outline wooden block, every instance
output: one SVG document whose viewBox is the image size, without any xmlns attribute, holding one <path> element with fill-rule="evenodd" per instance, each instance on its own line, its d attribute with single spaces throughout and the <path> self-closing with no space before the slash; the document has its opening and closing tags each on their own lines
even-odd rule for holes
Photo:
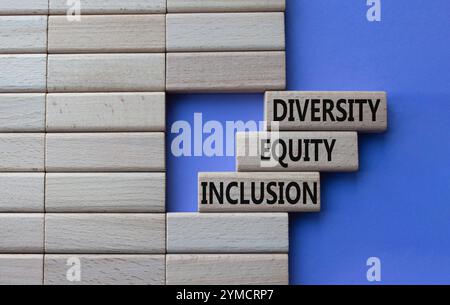
<svg viewBox="0 0 450 305">
<path fill-rule="evenodd" d="M 14 213 L 23 212 L 31 213 L 44 212 L 44 173 L 0 173 L 0 212 Z"/>
<path fill-rule="evenodd" d="M 357 171 L 359 166 L 358 149 L 358 137 L 356 132 L 259 132 L 243 133 L 237 133 L 237 170 L 244 172 L 280 172 L 289 171 L 293 172 L 308 171 L 323 171 L 338 172 Z"/>
<path fill-rule="evenodd" d="M 14 254 L 15 253 L 25 254 L 30 253 L 34 254 L 43 253 L 44 235 L 44 214 L 0 214 L 0 230 L 1 234 L 0 243 L 0 253 Z"/>
<path fill-rule="evenodd" d="M 145 91 L 165 91 L 165 54 L 99 54 L 65 55 L 49 55 L 48 62 L 48 92 L 96 92 Z"/>
<path fill-rule="evenodd" d="M 343 131 L 376 132 L 381 132 L 387 130 L 387 100 L 385 92 L 318 92 L 296 91 L 286 91 L 282 92 L 266 92 L 265 99 L 265 118 L 268 130 L 274 129 L 291 131 L 306 130 L 318 131 L 320 130 Z"/>
<path fill-rule="evenodd" d="M 42 15 L 48 14 L 48 0 L 2 0 L 0 3 L 0 15 L 25 15 L 40 14 L 44 14 Z"/>
<path fill-rule="evenodd" d="M 219 51 L 283 51 L 285 48 L 284 13 L 199 13 L 195 14 L 167 14 L 167 51 L 172 52 Z"/>
<path fill-rule="evenodd" d="M 0 55 L 0 71 L 1 75 L 0 80 L 0 93 L 29 92 L 37 93 L 46 91 L 46 69 L 47 55 L 39 54 L 32 54 L 28 55 Z"/>
<path fill-rule="evenodd" d="M 205 52 L 201 53 L 167 53 L 167 91 L 176 92 L 261 92 L 269 90 L 278 90 L 273 88 L 282 88 L 279 90 L 284 90 L 286 82 L 285 52 Z"/>
<path fill-rule="evenodd" d="M 167 0 L 167 8 L 168 12 L 241 12 L 248 11 L 252 12 L 269 11 L 269 12 L 276 11 L 285 11 L 285 0 Z"/>
<path fill-rule="evenodd" d="M 45 255 L 45 285 L 165 285 L 165 255 Z M 74 263 L 78 264 L 80 277 L 78 282 L 76 277 L 67 277 L 67 274 L 74 265 Z"/>
<path fill-rule="evenodd" d="M 2 42 L 0 45 L 0 53 L 47 53 L 47 16 L 0 16 L 0 41 Z"/>
<path fill-rule="evenodd" d="M 81 10 L 81 15 L 94 14 L 104 15 L 107 14 L 141 14 L 162 13 L 166 13 L 166 0 L 125 0 L 127 1 L 119 0 L 80 0 Z M 67 0 L 49 0 L 50 14 L 66 14 L 69 7 L 67 4 Z"/>
<path fill-rule="evenodd" d="M 0 285 L 43 285 L 43 255 L 29 255 L 19 254 L 17 255 L 0 255 Z"/>
<path fill-rule="evenodd" d="M 108 213 L 117 212 L 121 213 L 156 212 L 165 212 L 165 173 L 84 173 L 62 174 L 50 173 L 46 175 L 46 212 L 78 212 L 89 213 L 93 212 L 102 213 Z"/>
<path fill-rule="evenodd" d="M 79 133 L 75 134 L 47 134 L 46 139 L 46 170 L 49 172 L 99 172 L 103 171 L 107 172 L 134 171 L 151 171 L 161 172 L 165 170 L 165 144 L 164 133 Z"/>
<path fill-rule="evenodd" d="M 210 214 L 188 213 L 169 213 L 167 216 L 167 252 L 175 254 L 182 253 L 287 253 L 289 248 L 288 229 L 288 215 L 285 213 L 271 214 L 273 213 L 251 214 Z"/>
<path fill-rule="evenodd" d="M 186 255 L 167 255 L 167 277 L 166 281 L 167 285 L 288 285 L 289 281 L 288 254 L 252 254 L 210 255 L 188 254 Z"/>
<path fill-rule="evenodd" d="M 165 93 L 98 93 L 60 94 L 56 93 L 47 95 L 47 131 L 52 132 L 108 132 L 112 131 L 116 132 L 123 131 L 165 131 Z"/>
<path fill-rule="evenodd" d="M 275 173 L 268 175 L 265 173 L 227 173 L 199 173 L 198 198 L 199 212 L 320 212 L 320 177 L 319 173 Z"/>
<path fill-rule="evenodd" d="M 41 133 L 30 134 L 24 133 L 17 134 L 7 133 L 2 133 L 0 136 L 0 172 L 29 172 L 44 171 L 44 151 L 45 139 L 44 141 L 45 134 Z"/>
<path fill-rule="evenodd" d="M 129 52 L 165 52 L 165 15 L 103 15 L 99 16 L 83 16 L 81 22 L 72 22 L 68 20 L 66 16 L 49 16 L 49 31 L 48 35 L 49 43 L 49 53 L 106 53 Z"/>
<path fill-rule="evenodd" d="M 46 213 L 45 218 L 46 243 L 45 245 L 46 253 L 59 254 L 124 254 L 128 253 L 133 254 L 160 254 L 165 253 L 165 214 L 54 214 Z"/>
<path fill-rule="evenodd" d="M 0 132 L 41 132 L 45 131 L 45 94 L 0 94 Z"/>
</svg>

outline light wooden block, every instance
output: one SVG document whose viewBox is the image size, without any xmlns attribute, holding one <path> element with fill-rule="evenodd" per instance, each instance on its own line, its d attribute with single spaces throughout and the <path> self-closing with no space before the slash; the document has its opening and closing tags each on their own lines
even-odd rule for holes
<svg viewBox="0 0 450 305">
<path fill-rule="evenodd" d="M 103 172 L 141 171 L 160 172 L 165 171 L 165 142 L 164 133 L 77 133 L 75 134 L 47 134 L 46 139 L 46 170 L 49 172 Z"/>
<path fill-rule="evenodd" d="M 0 255 L 0 285 L 43 285 L 43 255 L 34 255 L 18 254 L 16 255 Z"/>
<path fill-rule="evenodd" d="M 44 173 L 0 173 L 0 212 L 16 213 L 21 212 L 33 213 L 44 212 Z"/>
<path fill-rule="evenodd" d="M 130 52 L 165 52 L 165 34 L 166 20 L 165 15 L 98 15 L 94 16 L 83 16 L 80 22 L 69 21 L 66 16 L 50 16 L 48 37 L 49 43 L 48 47 L 49 53 L 107 53 Z"/>
<path fill-rule="evenodd" d="M 359 167 L 358 146 L 358 137 L 356 132 L 253 132 L 247 133 L 239 132 L 236 139 L 237 155 L 237 170 L 243 172 L 285 172 L 318 171 L 341 172 L 357 171 Z"/>
<path fill-rule="evenodd" d="M 47 95 L 47 131 L 52 132 L 108 132 L 112 131 L 116 132 L 123 131 L 165 131 L 165 93 L 86 93 L 72 94 L 56 93 Z"/>
<path fill-rule="evenodd" d="M 16 133 L 18 134 L 10 133 L 2 133 L 0 136 L 0 172 L 29 172 L 44 171 L 44 151 L 45 139 L 44 141 L 45 134 L 41 133 Z"/>
<path fill-rule="evenodd" d="M 48 0 L 2 0 L 0 3 L 0 15 L 25 15 L 40 14 L 44 14 L 42 15 L 48 14 Z"/>
<path fill-rule="evenodd" d="M 269 12 L 276 11 L 285 11 L 285 0 L 167 0 L 167 8 L 168 12 L 240 12 L 248 11 L 252 12 L 269 11 Z"/>
<path fill-rule="evenodd" d="M 284 90 L 286 82 L 285 52 L 223 52 L 183 53 L 167 53 L 167 91 L 174 92 L 261 92 L 269 90 Z"/>
<path fill-rule="evenodd" d="M 47 55 L 41 54 L 31 54 L 29 55 L 0 55 L 0 93 L 30 92 L 35 93 L 46 92 L 46 71 Z"/>
<path fill-rule="evenodd" d="M 43 253 L 44 247 L 44 214 L 33 214 L 0 214 L 0 230 L 1 234 L 0 243 L 0 253 L 13 254 L 17 253 L 24 254 L 30 253 L 33 254 Z"/>
<path fill-rule="evenodd" d="M 46 238 L 45 245 L 46 253 L 59 254 L 147 254 L 160 254 L 165 253 L 165 214 L 55 214 L 47 213 L 45 216 L 45 226 Z"/>
<path fill-rule="evenodd" d="M 207 255 L 190 254 L 184 255 L 169 255 L 167 257 L 167 277 L 166 281 L 167 285 L 288 285 L 289 281 L 288 254 L 255 254 Z"/>
<path fill-rule="evenodd" d="M 265 118 L 268 130 L 274 129 L 290 131 L 306 130 L 317 131 L 321 130 L 342 131 L 375 132 L 381 132 L 387 130 L 387 98 L 385 92 L 335 92 L 281 91 L 279 92 L 266 92 L 265 97 Z"/>
<path fill-rule="evenodd" d="M 45 255 L 45 285 L 165 285 L 165 255 Z M 72 267 L 74 262 L 79 263 L 80 277 L 80 281 L 76 281 L 73 277 L 67 277 L 67 273 Z"/>
<path fill-rule="evenodd" d="M 185 253 L 287 253 L 289 248 L 288 227 L 288 215 L 285 213 L 271 214 L 273 213 L 250 214 L 210 214 L 188 213 L 169 213 L 167 216 L 167 252 L 172 254 Z"/>
<path fill-rule="evenodd" d="M 319 173 L 275 173 L 268 175 L 265 173 L 199 173 L 198 198 L 199 212 L 320 212 L 320 177 Z"/>
<path fill-rule="evenodd" d="M 0 53 L 47 53 L 47 16 L 0 16 Z"/>
<path fill-rule="evenodd" d="M 50 173 L 46 175 L 46 212 L 58 212 L 111 213 L 165 212 L 165 173 L 75 173 L 71 174 L 67 173 Z"/>
<path fill-rule="evenodd" d="M 182 14 L 167 14 L 167 52 L 225 51 L 283 51 L 285 47 L 284 13 L 214 13 Z"/>
<path fill-rule="evenodd" d="M 127 92 L 132 91 L 165 91 L 165 54 L 134 54 L 91 54 L 71 55 L 65 54 L 49 55 L 48 60 L 48 92 L 118 92 L 123 91 Z"/>
<path fill-rule="evenodd" d="M 166 0 L 125 0 L 127 1 L 119 0 L 80 0 L 81 10 L 81 15 L 94 14 L 104 15 L 107 14 L 141 14 L 164 13 L 166 12 Z M 50 14 L 66 14 L 69 7 L 67 4 L 67 0 L 49 0 Z"/>
<path fill-rule="evenodd" d="M 0 94 L 0 132 L 34 132 L 45 131 L 45 94 Z"/>
</svg>

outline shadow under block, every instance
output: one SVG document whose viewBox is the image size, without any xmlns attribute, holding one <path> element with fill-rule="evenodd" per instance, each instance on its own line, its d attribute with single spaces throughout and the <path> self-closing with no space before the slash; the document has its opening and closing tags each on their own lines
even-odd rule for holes
<svg viewBox="0 0 450 305">
<path fill-rule="evenodd" d="M 67 212 L 100 213 L 112 213 L 165 212 L 165 173 L 64 173 L 60 174 L 56 173 L 48 173 L 46 176 L 46 211 L 53 213 Z"/>
<path fill-rule="evenodd" d="M 154 131 L 165 131 L 165 93 L 89 93 L 69 94 L 58 93 L 47 95 L 47 132 L 85 132 Z"/>
<path fill-rule="evenodd" d="M 375 132 L 381 132 L 387 130 L 387 98 L 385 92 L 356 92 L 358 91 L 340 92 L 333 91 L 329 92 L 293 91 L 281 91 L 277 92 L 266 92 L 265 97 L 265 119 L 268 131 L 272 129 L 272 125 L 282 131 L 291 131 L 306 130 L 317 131 L 321 130 L 344 131 Z"/>
<path fill-rule="evenodd" d="M 285 52 L 277 51 L 272 52 L 211 52 L 189 53 L 167 53 L 167 78 L 166 89 L 170 92 L 261 92 L 269 90 L 284 90 L 286 83 L 286 75 Z"/>
<path fill-rule="evenodd" d="M 285 11 L 285 0 L 167 0 L 167 9 L 169 13 L 176 12 L 238 12 L 249 11 L 253 12 L 266 11 L 272 12 L 273 11 Z"/>
<path fill-rule="evenodd" d="M 159 53 L 151 54 L 132 53 L 128 54 L 84 54 L 72 55 L 66 54 L 48 55 L 48 91 L 52 93 L 57 92 L 91 92 L 150 91 L 165 92 L 165 53 Z"/>
<path fill-rule="evenodd" d="M 48 14 L 48 0 L 2 0 L 0 3 L 0 15 L 24 15 L 41 14 L 43 15 Z M 65 0 L 60 1 L 66 3 Z M 67 4 L 66 7 L 67 9 Z"/>
<path fill-rule="evenodd" d="M 140 172 L 144 171 L 153 172 L 163 172 L 165 169 L 165 140 L 164 133 L 160 132 L 156 133 L 82 133 L 60 134 L 46 134 L 46 172 L 114 172 L 133 171 Z"/>
<path fill-rule="evenodd" d="M 288 229 L 288 214 L 284 213 L 273 214 L 269 213 L 253 214 L 210 214 L 188 213 L 167 213 L 167 253 L 175 254 L 184 253 L 287 253 L 289 248 Z"/>
<path fill-rule="evenodd" d="M 81 15 L 92 14 L 97 14 L 101 15 L 108 14 L 141 14 L 162 13 L 166 13 L 166 0 L 90 0 L 80 0 L 81 10 Z M 49 0 L 50 14 L 67 14 L 67 0 Z"/>
<path fill-rule="evenodd" d="M 26 213 L 24 214 L 0 214 L 0 232 L 1 236 L 0 241 L 0 253 L 12 254 L 17 253 L 23 254 L 30 253 L 32 254 L 43 253 L 44 249 L 44 214 L 32 214 Z"/>
<path fill-rule="evenodd" d="M 17 254 L 15 255 L 0 255 L 0 285 L 43 285 L 43 265 L 44 255 L 37 255 Z"/>
<path fill-rule="evenodd" d="M 75 22 L 68 20 L 66 16 L 50 16 L 48 38 L 49 42 L 48 49 L 49 53 L 87 53 L 142 52 L 165 52 L 165 36 L 166 20 L 165 15 L 102 15 L 91 16 L 82 16 L 81 22 Z"/>
<path fill-rule="evenodd" d="M 44 173 L 0 173 L 0 213 L 17 213 L 21 212 L 32 213 L 44 213 Z"/>
<path fill-rule="evenodd" d="M 0 53 L 47 53 L 47 16 L 0 16 Z"/>
<path fill-rule="evenodd" d="M 45 230 L 46 234 L 45 245 L 46 253 L 53 254 L 157 254 L 165 254 L 165 214 L 55 214 L 47 213 L 45 216 Z"/>
<path fill-rule="evenodd" d="M 0 172 L 31 172 L 44 171 L 44 161 L 45 133 L 0 133 Z"/>
<path fill-rule="evenodd" d="M 268 175 L 265 173 L 199 173 L 198 198 L 199 212 L 320 212 L 320 177 L 319 173 L 275 173 Z"/>
<path fill-rule="evenodd" d="M 173 52 L 217 51 L 284 51 L 285 47 L 284 13 L 278 12 L 273 13 L 215 13 L 183 14 L 167 14 L 167 52 Z"/>
<path fill-rule="evenodd" d="M 165 285 L 165 255 L 62 255 L 45 255 L 45 285 Z M 67 262 L 75 261 L 80 264 L 80 277 L 78 282 L 75 277 L 69 281 L 66 276 L 68 271 L 71 267 Z"/>
<path fill-rule="evenodd" d="M 237 155 L 237 170 L 241 172 L 288 172 L 315 171 L 338 172 L 346 172 L 357 171 L 359 167 L 358 144 L 358 136 L 356 132 L 262 132 L 238 132 L 236 137 Z"/>
<path fill-rule="evenodd" d="M 0 94 L 0 132 L 45 132 L 45 101 L 46 99 L 45 94 Z"/>
<path fill-rule="evenodd" d="M 166 283 L 169 285 L 288 285 L 289 279 L 288 254 L 242 254 L 220 255 L 216 254 L 210 255 L 189 254 L 185 255 L 174 255 L 168 254 L 166 261 L 166 270 L 167 276 Z"/>
<path fill-rule="evenodd" d="M 0 93 L 30 92 L 35 93 L 46 92 L 46 76 L 47 54 L 31 54 L 29 55 L 0 55 Z"/>
</svg>

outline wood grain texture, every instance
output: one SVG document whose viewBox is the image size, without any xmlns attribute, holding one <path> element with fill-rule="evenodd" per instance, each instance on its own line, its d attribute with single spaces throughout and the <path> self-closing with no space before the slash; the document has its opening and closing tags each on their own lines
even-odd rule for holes
<svg viewBox="0 0 450 305">
<path fill-rule="evenodd" d="M 134 54 L 93 54 L 71 55 L 65 54 L 49 55 L 48 62 L 48 92 L 118 92 L 122 91 L 126 92 L 133 91 L 165 91 L 165 54 Z"/>
<path fill-rule="evenodd" d="M 0 255 L 0 285 L 43 285 L 43 262 L 44 258 L 43 255 L 36 255 L 18 254 L 16 255 Z"/>
<path fill-rule="evenodd" d="M 30 253 L 35 254 L 43 253 L 44 247 L 44 214 L 30 214 L 0 214 L 0 230 L 1 234 L 0 243 L 0 253 L 13 254 L 15 253 L 26 254 Z"/>
<path fill-rule="evenodd" d="M 288 215 L 285 213 L 271 214 L 273 213 L 250 214 L 210 214 L 188 213 L 167 213 L 167 252 L 172 254 L 185 253 L 287 253 L 289 248 L 288 229 Z"/>
<path fill-rule="evenodd" d="M 165 285 L 165 255 L 45 255 L 45 285 Z M 68 271 L 72 265 L 67 263 L 75 259 L 80 263 L 81 277 L 79 282 L 75 281 L 69 281 L 66 276 Z"/>
<path fill-rule="evenodd" d="M 320 212 L 320 177 L 319 173 L 272 173 L 270 176 L 265 173 L 223 173 L 199 173 L 198 178 L 198 204 L 200 212 Z M 212 195 L 216 193 L 210 189 L 213 185 L 222 196 Z"/>
<path fill-rule="evenodd" d="M 165 142 L 164 133 L 77 133 L 75 134 L 47 134 L 46 139 L 46 170 L 49 172 L 103 172 L 139 171 L 160 172 L 165 171 Z"/>
<path fill-rule="evenodd" d="M 295 91 L 266 92 L 265 97 L 265 119 L 267 123 L 267 129 L 270 130 L 272 124 L 280 130 L 292 131 L 305 130 L 318 131 L 322 130 L 341 131 L 376 132 L 381 132 L 387 130 L 387 98 L 385 92 L 359 92 L 355 91 L 343 92 L 336 91 L 326 92 Z"/>
<path fill-rule="evenodd" d="M 240 12 L 248 11 L 252 12 L 269 11 L 269 12 L 276 11 L 285 11 L 285 0 L 167 0 L 167 8 L 168 12 Z"/>
<path fill-rule="evenodd" d="M 285 52 L 205 52 L 201 53 L 167 53 L 167 81 L 166 86 L 168 92 L 261 92 L 269 90 L 284 90 L 286 82 Z"/>
<path fill-rule="evenodd" d="M 166 0 L 125 0 L 127 1 L 120 0 L 80 0 L 81 10 L 81 15 L 94 14 L 104 15 L 107 14 L 141 14 L 162 13 L 166 12 Z M 50 10 L 50 14 L 66 14 L 68 8 L 66 0 L 49 0 Z"/>
<path fill-rule="evenodd" d="M 173 52 L 219 51 L 283 51 L 285 47 L 284 13 L 202 13 L 198 14 L 167 14 L 167 52 Z"/>
<path fill-rule="evenodd" d="M 46 212 L 56 212 L 111 213 L 165 212 L 165 173 L 76 173 L 70 174 L 64 173 L 60 174 L 50 173 L 46 175 Z"/>
<path fill-rule="evenodd" d="M 41 54 L 31 54 L 29 55 L 0 55 L 0 71 L 1 75 L 0 80 L 0 93 L 30 92 L 35 93 L 46 92 L 46 67 L 47 55 Z"/>
<path fill-rule="evenodd" d="M 161 254 L 165 253 L 165 214 L 55 214 L 47 213 L 45 216 L 45 226 L 46 238 L 45 245 L 46 253 L 57 254 L 145 254 Z"/>
<path fill-rule="evenodd" d="M 48 37 L 49 43 L 48 47 L 49 53 L 106 53 L 129 52 L 165 52 L 165 15 L 97 15 L 95 16 L 83 16 L 80 22 L 72 22 L 68 20 L 66 16 L 50 16 Z"/>
<path fill-rule="evenodd" d="M 78 94 L 51 94 L 47 95 L 47 131 L 52 132 L 108 132 L 112 131 L 116 132 L 125 131 L 165 131 L 165 93 L 80 93 Z"/>
<path fill-rule="evenodd" d="M 0 173 L 0 212 L 15 213 L 21 212 L 34 213 L 44 212 L 44 173 Z"/>
<path fill-rule="evenodd" d="M 167 257 L 167 277 L 166 281 L 167 285 L 288 285 L 289 281 L 288 254 L 256 254 L 204 255 L 193 254 L 183 255 L 173 255 L 169 254 Z"/>
<path fill-rule="evenodd" d="M 0 171 L 7 172 L 29 172 L 44 171 L 44 156 L 45 134 L 41 133 L 37 133 L 33 134 L 29 133 L 20 133 L 15 134 L 11 133 L 2 133 L 0 136 Z"/>
<path fill-rule="evenodd" d="M 48 0 L 2 0 L 0 3 L 0 15 L 24 15 L 41 14 L 43 15 L 48 14 Z"/>
<path fill-rule="evenodd" d="M 0 53 L 47 53 L 47 16 L 0 16 Z"/>
<path fill-rule="evenodd" d="M 0 132 L 41 132 L 45 131 L 45 101 L 46 99 L 45 94 L 28 94 L 0 94 Z"/>
<path fill-rule="evenodd" d="M 238 132 L 236 140 L 237 154 L 237 170 L 243 172 L 290 172 L 313 171 L 342 172 L 357 171 L 359 168 L 358 145 L 358 136 L 356 132 L 281 132 L 277 133 L 263 132 L 254 132 L 246 133 Z"/>
</svg>

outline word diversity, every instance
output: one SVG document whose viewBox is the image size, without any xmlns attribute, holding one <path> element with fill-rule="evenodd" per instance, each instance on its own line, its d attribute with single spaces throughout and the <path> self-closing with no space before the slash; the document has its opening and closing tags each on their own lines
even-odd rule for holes
<svg viewBox="0 0 450 305">
<path fill-rule="evenodd" d="M 385 92 L 327 92 L 283 91 L 278 92 L 267 92 L 265 96 L 265 131 L 257 132 L 238 132 L 236 136 L 236 155 L 237 173 L 199 173 L 199 212 L 320 212 L 320 172 L 350 172 L 359 170 L 358 132 L 384 132 L 387 128 L 387 98 Z"/>
</svg>

